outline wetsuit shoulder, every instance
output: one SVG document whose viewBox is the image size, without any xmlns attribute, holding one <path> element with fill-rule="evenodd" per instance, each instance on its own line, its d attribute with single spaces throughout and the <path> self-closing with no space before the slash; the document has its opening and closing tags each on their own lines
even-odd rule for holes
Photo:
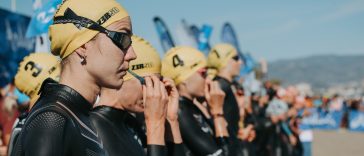
<svg viewBox="0 0 364 156">
<path fill-rule="evenodd" d="M 67 118 L 63 114 L 59 112 L 54 109 L 50 109 L 51 107 L 47 108 L 41 109 L 30 114 L 26 122 L 18 139 L 17 143 L 14 148 L 14 155 L 37 155 L 41 156 L 52 155 L 66 155 L 64 145 L 66 145 L 64 138 L 70 129 L 66 128 L 68 123 Z"/>
</svg>

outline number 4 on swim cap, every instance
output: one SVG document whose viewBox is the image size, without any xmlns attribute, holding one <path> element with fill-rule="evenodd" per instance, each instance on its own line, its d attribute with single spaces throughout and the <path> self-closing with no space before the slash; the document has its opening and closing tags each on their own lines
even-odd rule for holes
<svg viewBox="0 0 364 156">
<path fill-rule="evenodd" d="M 184 66 L 184 64 L 183 59 L 182 61 L 178 55 L 174 55 L 172 59 L 173 61 L 173 65 L 175 69 L 177 66 Z"/>
</svg>

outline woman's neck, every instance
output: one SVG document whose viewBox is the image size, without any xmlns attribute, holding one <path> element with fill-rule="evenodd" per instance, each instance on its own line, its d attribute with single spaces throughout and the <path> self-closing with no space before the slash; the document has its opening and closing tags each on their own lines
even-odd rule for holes
<svg viewBox="0 0 364 156">
<path fill-rule="evenodd" d="M 75 90 L 86 99 L 89 103 L 93 105 L 95 102 L 97 97 L 100 92 L 100 88 L 93 79 L 89 76 L 84 76 L 86 75 L 81 73 L 83 72 L 74 72 L 62 71 L 60 81 L 59 83 L 70 87 Z"/>
<path fill-rule="evenodd" d="M 220 72 L 219 71 L 218 76 L 223 78 L 229 81 L 230 82 L 232 82 L 233 79 L 231 75 L 228 71 L 224 70 Z"/>
</svg>

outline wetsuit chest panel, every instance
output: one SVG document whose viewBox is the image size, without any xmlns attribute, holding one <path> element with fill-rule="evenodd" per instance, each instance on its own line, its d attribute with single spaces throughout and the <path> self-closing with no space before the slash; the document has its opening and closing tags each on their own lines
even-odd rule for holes
<svg viewBox="0 0 364 156">
<path fill-rule="evenodd" d="M 106 149 L 110 156 L 118 155 L 118 156 L 122 155 L 135 156 L 145 156 L 144 150 L 139 139 L 139 136 L 135 133 L 133 128 L 125 123 L 128 123 L 126 115 L 127 112 L 116 110 L 113 108 L 105 106 L 101 106 L 103 107 L 98 107 L 93 110 L 91 114 L 91 120 L 97 132 L 99 133 L 100 137 L 104 144 Z"/>
<path fill-rule="evenodd" d="M 206 119 L 202 113 L 198 110 L 196 110 L 196 108 L 192 110 L 191 111 L 191 112 L 193 116 L 197 122 L 203 132 L 212 136 L 214 135 L 214 133 L 211 127 L 206 120 Z"/>
</svg>

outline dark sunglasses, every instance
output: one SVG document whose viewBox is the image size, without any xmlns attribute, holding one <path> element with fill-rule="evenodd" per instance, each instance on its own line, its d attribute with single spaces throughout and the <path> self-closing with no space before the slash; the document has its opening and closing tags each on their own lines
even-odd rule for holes
<svg viewBox="0 0 364 156">
<path fill-rule="evenodd" d="M 97 24 L 93 24 L 88 28 L 90 29 L 98 31 L 107 35 L 113 42 L 117 47 L 124 51 L 126 51 L 131 45 L 132 44 L 131 35 L 128 34 L 128 33 L 112 31 L 105 28 Z"/>
<path fill-rule="evenodd" d="M 238 61 L 240 60 L 240 58 L 237 54 L 236 56 L 232 57 L 233 60 Z"/>
<path fill-rule="evenodd" d="M 98 31 L 107 35 L 113 42 L 116 46 L 126 53 L 126 51 L 131 45 L 132 44 L 131 35 L 127 33 L 108 30 L 97 23 L 87 18 L 80 16 L 76 15 L 71 9 L 67 8 L 64 14 L 64 16 L 60 16 L 54 17 L 54 24 L 61 24 L 72 23 L 76 25 L 77 26 L 81 26 L 89 29 Z"/>
<path fill-rule="evenodd" d="M 197 72 L 201 77 L 206 78 L 208 76 L 207 71 L 207 69 L 205 68 L 201 68 L 203 69 L 199 69 Z"/>
</svg>

